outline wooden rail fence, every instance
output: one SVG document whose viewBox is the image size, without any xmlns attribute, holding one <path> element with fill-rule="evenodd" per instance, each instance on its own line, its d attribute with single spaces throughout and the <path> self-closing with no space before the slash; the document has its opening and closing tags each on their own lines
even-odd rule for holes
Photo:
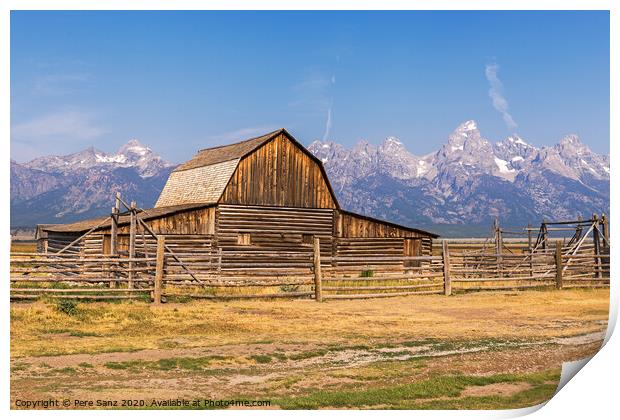
<svg viewBox="0 0 620 420">
<path fill-rule="evenodd" d="M 592 247 L 582 247 L 578 253 L 571 253 L 561 242 L 538 252 L 517 252 L 495 253 L 493 248 L 473 250 L 460 248 L 456 253 L 446 241 L 442 241 L 441 254 L 432 256 L 403 256 L 390 252 L 368 255 L 322 255 L 319 238 L 314 239 L 313 247 L 294 252 L 272 251 L 224 251 L 205 245 L 204 239 L 189 236 L 169 247 L 163 235 L 152 241 L 152 251 L 137 252 L 134 257 L 86 253 L 11 253 L 11 299 L 35 299 L 41 297 L 102 300 L 107 299 L 145 299 L 157 304 L 170 299 L 312 298 L 318 301 L 336 299 L 361 299 L 383 297 L 434 294 L 450 295 L 457 292 L 492 290 L 518 290 L 549 287 L 561 289 L 585 287 L 592 288 L 609 287 L 610 254 L 595 253 Z"/>
</svg>

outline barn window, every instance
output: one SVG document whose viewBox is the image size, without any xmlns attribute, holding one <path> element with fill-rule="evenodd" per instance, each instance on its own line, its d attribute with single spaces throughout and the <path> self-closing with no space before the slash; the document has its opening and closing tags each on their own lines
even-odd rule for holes
<svg viewBox="0 0 620 420">
<path fill-rule="evenodd" d="M 302 244 L 313 244 L 314 239 L 314 235 L 310 234 L 302 234 Z"/>
<path fill-rule="evenodd" d="M 237 245 L 250 245 L 251 243 L 251 238 L 249 233 L 239 233 L 237 237 Z"/>
</svg>

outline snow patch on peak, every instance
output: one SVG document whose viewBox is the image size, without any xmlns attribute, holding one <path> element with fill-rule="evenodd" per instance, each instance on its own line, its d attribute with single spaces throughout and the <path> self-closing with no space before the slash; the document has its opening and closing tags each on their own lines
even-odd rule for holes
<svg viewBox="0 0 620 420">
<path fill-rule="evenodd" d="M 471 131 L 476 130 L 478 129 L 476 121 L 472 120 L 468 120 L 460 125 L 457 129 L 457 131 Z"/>
<path fill-rule="evenodd" d="M 404 144 L 396 137 L 390 136 L 386 138 L 384 143 L 394 143 L 400 145 Z"/>
<path fill-rule="evenodd" d="M 96 154 L 95 157 L 96 157 L 96 161 L 100 163 L 125 163 L 127 160 L 126 156 L 122 154 L 116 155 L 110 155 L 112 156 Z"/>
<path fill-rule="evenodd" d="M 151 149 L 141 144 L 140 141 L 134 138 L 130 140 L 120 148 L 117 153 L 119 155 L 129 153 L 133 153 L 137 155 L 143 156 L 151 152 Z"/>
<path fill-rule="evenodd" d="M 525 142 L 522 138 L 515 134 L 508 137 L 507 140 L 508 141 L 512 143 L 518 144 L 526 146 L 529 146 L 529 144 Z"/>
<path fill-rule="evenodd" d="M 500 172 L 501 173 L 508 174 L 516 172 L 514 169 L 509 169 L 508 166 L 508 162 L 502 159 L 495 157 L 494 160 Z"/>
<path fill-rule="evenodd" d="M 570 134 L 565 136 L 560 140 L 559 144 L 561 145 L 572 144 L 581 145 L 581 141 L 578 135 L 574 134 Z"/>
</svg>

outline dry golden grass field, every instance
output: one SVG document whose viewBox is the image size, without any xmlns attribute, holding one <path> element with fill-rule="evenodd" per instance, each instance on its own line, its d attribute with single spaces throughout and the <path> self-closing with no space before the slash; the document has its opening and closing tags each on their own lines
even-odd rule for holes
<svg viewBox="0 0 620 420">
<path fill-rule="evenodd" d="M 36 252 L 36 242 L 30 241 L 15 241 L 11 243 L 11 252 Z"/>
<path fill-rule="evenodd" d="M 562 362 L 584 358 L 598 351 L 608 322 L 609 289 L 591 290 L 534 291 L 461 294 L 449 297 L 437 295 L 319 303 L 309 300 L 248 301 L 168 303 L 156 308 L 141 302 L 105 303 L 78 303 L 75 307 L 54 302 L 16 303 L 11 304 L 11 397 L 13 409 L 17 400 L 68 399 L 73 409 L 75 400 L 106 401 L 145 400 L 143 408 L 151 408 L 154 399 L 269 400 L 272 408 L 466 408 L 514 408 L 534 405 L 549 399 L 556 389 Z"/>
</svg>

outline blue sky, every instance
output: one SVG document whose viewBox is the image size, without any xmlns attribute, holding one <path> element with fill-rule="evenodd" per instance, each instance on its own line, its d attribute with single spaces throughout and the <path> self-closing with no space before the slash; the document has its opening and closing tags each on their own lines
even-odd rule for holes
<svg viewBox="0 0 620 420">
<path fill-rule="evenodd" d="M 234 141 L 284 127 L 305 144 L 324 138 L 351 146 L 362 138 L 378 144 L 387 136 L 398 136 L 412 152 L 421 155 L 436 150 L 459 123 L 475 118 L 484 136 L 497 142 L 514 131 L 536 146 L 555 144 L 564 134 L 577 133 L 595 152 L 609 152 L 609 12 L 576 11 L 490 12 L 197 12 L 116 12 L 14 11 L 11 15 L 11 157 L 21 162 L 43 154 L 66 154 L 92 145 L 110 153 L 131 138 L 137 138 L 171 161 L 180 162 L 192 156 L 197 149 Z"/>
</svg>

